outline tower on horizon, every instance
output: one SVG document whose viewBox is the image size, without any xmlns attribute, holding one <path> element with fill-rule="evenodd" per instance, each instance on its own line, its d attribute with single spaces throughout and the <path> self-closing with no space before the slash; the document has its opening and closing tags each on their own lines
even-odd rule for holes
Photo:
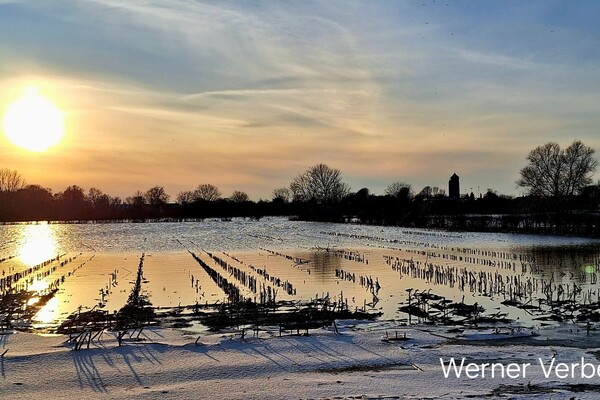
<svg viewBox="0 0 600 400">
<path fill-rule="evenodd" d="M 455 173 L 450 177 L 449 184 L 449 197 L 452 199 L 460 199 L 460 188 L 459 179 L 458 175 Z"/>
</svg>

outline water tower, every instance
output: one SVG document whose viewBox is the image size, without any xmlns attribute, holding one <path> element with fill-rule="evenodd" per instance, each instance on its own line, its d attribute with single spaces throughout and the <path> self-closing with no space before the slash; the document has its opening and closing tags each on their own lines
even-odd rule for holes
<svg viewBox="0 0 600 400">
<path fill-rule="evenodd" d="M 449 197 L 452 199 L 460 199 L 460 191 L 459 176 L 455 173 L 450 177 L 449 184 Z"/>
</svg>

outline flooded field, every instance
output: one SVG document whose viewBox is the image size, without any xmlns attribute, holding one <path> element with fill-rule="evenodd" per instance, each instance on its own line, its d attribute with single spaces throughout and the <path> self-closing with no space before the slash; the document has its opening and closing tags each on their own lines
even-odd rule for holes
<svg viewBox="0 0 600 400">
<path fill-rule="evenodd" d="M 230 298 L 213 273 L 225 278 L 241 297 L 259 303 L 268 298 L 273 301 L 304 301 L 327 298 L 350 309 L 382 312 L 381 318 L 410 322 L 424 322 L 473 316 L 516 321 L 529 327 L 559 320 L 594 321 L 598 318 L 591 306 L 600 301 L 600 242 L 588 239 L 501 234 L 446 232 L 403 228 L 297 222 L 278 217 L 257 221 L 243 220 L 170 223 L 71 224 L 32 224 L 0 226 L 0 294 L 3 300 L 16 293 L 28 293 L 20 307 L 15 325 L 32 328 L 54 328 L 70 315 L 82 310 L 99 309 L 115 312 L 125 304 L 134 284 L 140 259 L 144 253 L 142 291 L 147 294 L 153 306 L 161 308 L 226 302 Z M 0 318 L 6 319 L 9 311 L 0 309 Z"/>
</svg>

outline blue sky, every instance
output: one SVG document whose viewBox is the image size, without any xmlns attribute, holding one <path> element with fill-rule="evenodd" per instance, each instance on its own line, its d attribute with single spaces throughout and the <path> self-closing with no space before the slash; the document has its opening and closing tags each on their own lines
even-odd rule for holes
<svg viewBox="0 0 600 400">
<path fill-rule="evenodd" d="M 35 85 L 67 114 L 67 133 L 64 143 L 43 154 L 20 151 L 2 138 L 0 142 L 0 166 L 18 169 L 27 180 L 60 190 L 71 184 L 97 188 L 122 196 L 162 184 L 173 197 L 180 191 L 208 182 L 219 186 L 226 195 L 235 190 L 245 190 L 253 198 L 269 198 L 273 188 L 287 185 L 293 176 L 319 161 L 340 169 L 354 190 L 366 187 L 379 194 L 394 180 L 410 182 L 418 191 L 425 185 L 445 187 L 453 171 L 460 175 L 463 188 L 493 188 L 503 193 L 518 194 L 514 183 L 530 149 L 552 140 L 565 146 L 577 139 L 599 150 L 600 102 L 600 2 L 592 1 L 212 1 L 0 1 L 0 108 L 11 102 L 24 87 Z"/>
</svg>

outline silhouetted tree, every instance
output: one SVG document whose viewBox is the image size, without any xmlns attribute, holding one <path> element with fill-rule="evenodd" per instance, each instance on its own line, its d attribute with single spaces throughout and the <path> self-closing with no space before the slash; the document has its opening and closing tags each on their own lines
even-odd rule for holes
<svg viewBox="0 0 600 400">
<path fill-rule="evenodd" d="M 292 195 L 289 189 L 285 187 L 280 187 L 282 188 L 277 188 L 273 190 L 273 201 L 277 201 L 285 203 L 287 203 L 291 200 L 292 196 Z"/>
<path fill-rule="evenodd" d="M 50 203 L 53 199 L 52 190 L 48 188 L 44 188 L 39 185 L 28 185 L 19 191 L 20 198 L 29 200 L 33 202 L 46 203 Z"/>
<path fill-rule="evenodd" d="M 293 199 L 297 201 L 316 201 L 322 203 L 331 203 L 340 201 L 351 192 L 348 185 L 341 180 L 341 170 L 331 168 L 325 164 L 317 164 L 296 177 L 290 185 L 290 189 L 293 195 Z"/>
<path fill-rule="evenodd" d="M 143 193 L 139 190 L 137 190 L 134 194 L 133 196 L 130 196 L 125 199 L 126 204 L 133 206 L 142 206 L 145 204 L 145 200 L 144 193 Z"/>
<path fill-rule="evenodd" d="M 118 196 L 112 197 L 108 196 L 110 197 L 110 203 L 111 207 L 117 207 L 122 205 L 123 203 L 122 199 L 119 197 Z"/>
<path fill-rule="evenodd" d="M 177 195 L 176 202 L 181 205 L 191 204 L 194 200 L 194 194 L 193 192 L 188 190 L 189 191 L 182 191 Z"/>
<path fill-rule="evenodd" d="M 221 193 L 215 185 L 209 184 L 202 184 L 197 187 L 193 193 L 194 197 L 194 201 L 218 201 L 221 197 Z"/>
<path fill-rule="evenodd" d="M 93 206 L 97 206 L 102 200 L 104 195 L 102 191 L 99 189 L 93 187 L 91 188 L 90 188 L 88 192 L 87 199 Z"/>
<path fill-rule="evenodd" d="M 412 188 L 410 184 L 403 182 L 398 182 L 398 181 L 389 185 L 385 190 L 385 194 L 392 197 L 399 198 L 405 198 L 407 199 L 412 197 Z"/>
<path fill-rule="evenodd" d="M 369 198 L 370 194 L 370 192 L 368 188 L 363 188 L 358 191 L 357 191 L 355 195 L 357 199 L 366 200 Z"/>
<path fill-rule="evenodd" d="M 164 187 L 160 186 L 156 186 L 147 190 L 144 196 L 146 203 L 152 206 L 158 206 L 166 204 L 170 196 L 165 191 Z"/>
<path fill-rule="evenodd" d="M 418 196 L 423 197 L 431 197 L 433 194 L 433 190 L 431 186 L 426 186 L 419 192 Z"/>
<path fill-rule="evenodd" d="M 43 188 L 39 185 L 28 185 L 23 188 L 13 193 L 14 197 L 14 203 L 18 206 L 13 208 L 12 213 L 13 213 L 12 217 L 16 220 L 36 220 L 53 219 L 53 206 L 54 198 L 50 189 Z"/>
<path fill-rule="evenodd" d="M 521 178 L 517 181 L 517 185 L 526 189 L 530 195 L 551 198 L 555 198 L 577 194 L 587 185 L 592 182 L 591 176 L 597 167 L 597 161 L 593 158 L 594 150 L 577 140 L 564 150 L 555 142 L 550 142 L 531 151 L 527 158 L 529 164 L 520 171 Z"/>
<path fill-rule="evenodd" d="M 86 197 L 87 201 L 92 207 L 92 212 L 91 217 L 97 219 L 101 219 L 110 218 L 110 217 L 114 210 L 115 205 L 113 201 L 109 195 L 103 193 L 100 189 L 94 188 L 90 188 Z"/>
<path fill-rule="evenodd" d="M 88 218 L 87 211 L 89 208 L 89 204 L 85 195 L 84 189 L 76 185 L 68 186 L 63 192 L 56 193 L 55 197 L 57 200 L 57 209 L 61 220 L 62 219 L 77 219 Z"/>
<path fill-rule="evenodd" d="M 230 196 L 229 200 L 231 200 L 233 202 L 240 203 L 247 202 L 249 201 L 249 197 L 247 194 L 247 193 L 240 191 L 234 191 L 232 195 Z"/>
<path fill-rule="evenodd" d="M 495 190 L 491 188 L 487 188 L 487 190 L 485 194 L 483 196 L 484 199 L 494 199 L 494 200 L 499 198 L 498 192 Z"/>
<path fill-rule="evenodd" d="M 73 185 L 66 188 L 65 191 L 61 192 L 56 195 L 60 200 L 68 203 L 76 205 L 85 204 L 86 198 L 83 188 L 76 185 Z"/>
<path fill-rule="evenodd" d="M 14 192 L 21 189 L 25 186 L 25 182 L 19 173 L 15 170 L 4 168 L 0 168 L 0 192 Z"/>
</svg>

